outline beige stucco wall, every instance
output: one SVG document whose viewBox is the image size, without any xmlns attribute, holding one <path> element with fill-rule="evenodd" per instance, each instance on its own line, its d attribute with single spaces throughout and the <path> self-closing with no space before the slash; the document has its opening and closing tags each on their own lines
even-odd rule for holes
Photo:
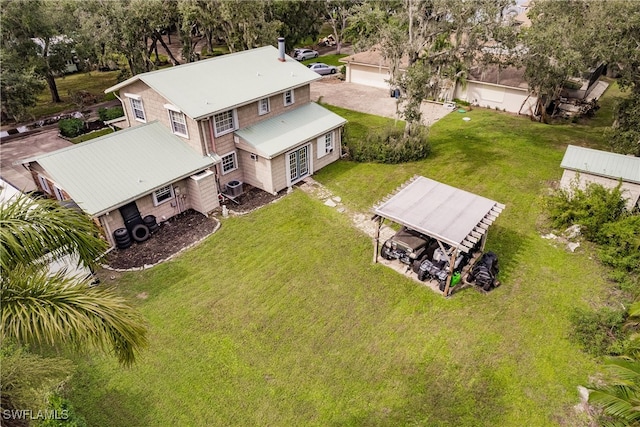
<svg viewBox="0 0 640 427">
<path fill-rule="evenodd" d="M 468 81 L 465 88 L 458 84 L 454 92 L 454 98 L 460 99 L 485 108 L 504 110 L 508 112 L 519 114 L 530 115 L 534 114 L 537 98 L 533 96 L 528 97 L 528 91 L 525 89 L 472 81 Z"/>
</svg>

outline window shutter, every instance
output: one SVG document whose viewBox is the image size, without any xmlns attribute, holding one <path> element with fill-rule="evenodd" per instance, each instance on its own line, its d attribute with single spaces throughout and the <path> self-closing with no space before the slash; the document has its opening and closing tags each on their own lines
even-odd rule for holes
<svg viewBox="0 0 640 427">
<path fill-rule="evenodd" d="M 327 153 L 326 154 L 325 143 L 325 136 L 323 135 L 317 138 L 317 158 L 321 158 L 325 156 Z"/>
</svg>

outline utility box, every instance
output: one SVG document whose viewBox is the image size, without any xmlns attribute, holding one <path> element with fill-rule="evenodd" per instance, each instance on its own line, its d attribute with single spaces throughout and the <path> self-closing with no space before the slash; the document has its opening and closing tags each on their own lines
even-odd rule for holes
<svg viewBox="0 0 640 427">
<path fill-rule="evenodd" d="M 232 180 L 226 184 L 226 194 L 227 194 L 232 197 L 236 197 L 242 195 L 243 191 L 243 183 L 240 181 L 236 180 Z"/>
</svg>

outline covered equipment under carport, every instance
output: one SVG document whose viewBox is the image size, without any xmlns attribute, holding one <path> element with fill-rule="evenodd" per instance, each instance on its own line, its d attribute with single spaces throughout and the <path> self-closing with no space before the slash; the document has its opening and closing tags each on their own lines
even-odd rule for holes
<svg viewBox="0 0 640 427">
<path fill-rule="evenodd" d="M 420 176 L 415 176 L 401 187 L 392 195 L 374 207 L 374 220 L 377 224 L 374 239 L 374 262 L 378 262 L 379 248 L 379 231 L 383 221 L 387 219 L 423 234 L 449 246 L 452 250 L 449 265 L 453 266 L 459 252 L 468 253 L 477 247 L 483 252 L 489 226 L 494 222 L 505 207 L 504 205 L 481 196 Z M 449 294 L 453 269 L 450 269 L 444 291 L 445 296 Z"/>
</svg>

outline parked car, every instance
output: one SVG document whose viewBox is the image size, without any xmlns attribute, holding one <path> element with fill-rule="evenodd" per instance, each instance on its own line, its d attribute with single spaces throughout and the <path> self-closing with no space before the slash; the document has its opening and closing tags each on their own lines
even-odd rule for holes
<svg viewBox="0 0 640 427">
<path fill-rule="evenodd" d="M 301 61 L 313 58 L 317 58 L 319 55 L 317 51 L 309 49 L 299 49 L 296 53 L 294 50 L 294 59 Z"/>
<path fill-rule="evenodd" d="M 310 69 L 321 75 L 335 74 L 338 70 L 337 67 L 328 65 L 323 63 L 312 63 L 308 65 Z"/>
<path fill-rule="evenodd" d="M 381 250 L 382 257 L 389 260 L 396 259 L 405 264 L 412 266 L 417 261 L 421 260 L 426 253 L 431 239 L 416 231 L 404 227 L 391 238 L 384 243 Z"/>
</svg>

